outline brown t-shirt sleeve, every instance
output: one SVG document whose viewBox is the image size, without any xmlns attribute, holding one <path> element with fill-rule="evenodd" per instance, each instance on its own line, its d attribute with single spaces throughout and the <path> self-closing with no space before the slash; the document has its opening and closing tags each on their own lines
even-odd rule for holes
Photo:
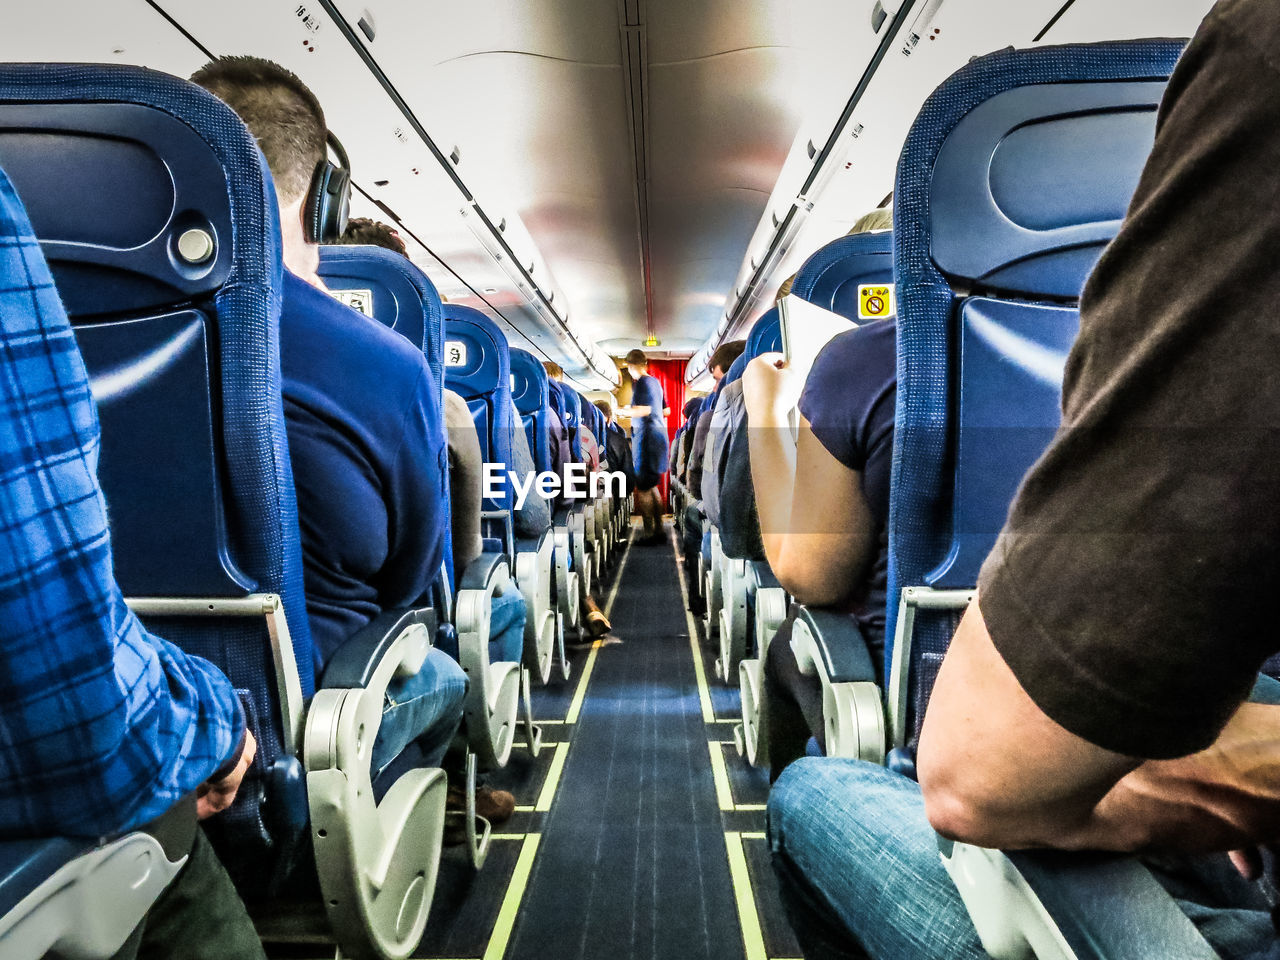
<svg viewBox="0 0 1280 960">
<path fill-rule="evenodd" d="M 1175 71 L 1161 108 L 1155 145 L 1120 233 L 1099 262 L 1082 297 L 1081 333 L 1067 364 L 1061 430 L 1024 482 L 999 541 L 979 576 L 980 604 L 994 644 L 1036 704 L 1061 726 L 1096 745 L 1141 758 L 1185 755 L 1210 744 L 1250 688 L 1261 662 L 1280 646 L 1276 607 L 1280 597 L 1280 72 L 1272 51 L 1280 51 L 1280 21 L 1270 0 L 1225 0 L 1213 10 Z"/>
</svg>

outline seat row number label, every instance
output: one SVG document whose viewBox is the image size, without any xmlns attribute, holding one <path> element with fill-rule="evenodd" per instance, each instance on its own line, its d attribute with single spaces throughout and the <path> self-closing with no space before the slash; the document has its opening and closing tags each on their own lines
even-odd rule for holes
<svg viewBox="0 0 1280 960">
<path fill-rule="evenodd" d="M 468 356 L 467 345 L 464 341 L 447 340 L 444 346 L 444 366 L 449 367 L 461 367 L 467 364 Z"/>
</svg>

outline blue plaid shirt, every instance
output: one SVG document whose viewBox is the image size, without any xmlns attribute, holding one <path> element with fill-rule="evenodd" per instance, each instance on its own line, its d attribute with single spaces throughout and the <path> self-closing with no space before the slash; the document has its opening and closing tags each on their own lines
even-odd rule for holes
<svg viewBox="0 0 1280 960">
<path fill-rule="evenodd" d="M 96 478 L 100 433 L 87 376 L 69 324 L 29 222 L 8 178 L 0 171 L 0 837 L 99 836 L 134 827 L 155 818 L 200 784 L 238 749 L 244 728 L 241 708 L 228 680 L 212 665 L 147 632 L 126 606 L 115 582 L 104 500 Z"/>
</svg>

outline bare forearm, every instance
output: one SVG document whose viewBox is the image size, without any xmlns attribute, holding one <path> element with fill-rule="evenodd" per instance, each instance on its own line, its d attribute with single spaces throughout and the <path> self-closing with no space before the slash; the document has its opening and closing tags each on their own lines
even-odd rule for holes
<svg viewBox="0 0 1280 960">
<path fill-rule="evenodd" d="M 783 552 L 786 546 L 794 492 L 796 448 L 785 420 L 765 412 L 753 412 L 750 420 L 749 445 L 752 478 L 763 543 L 767 559 L 775 573 L 783 567 Z"/>
<path fill-rule="evenodd" d="M 1004 809 L 988 808 L 987 814 L 960 831 L 957 838 L 987 846 L 1006 848 L 1041 847 L 1129 852 L 1146 850 L 1197 853 L 1224 851 L 1280 841 L 1280 707 L 1244 704 L 1210 749 L 1181 759 L 1144 762 L 1120 778 L 1096 801 L 1089 799 L 1089 791 L 1065 792 L 1033 802 L 1034 784 L 1012 784 L 1002 791 Z"/>
<path fill-rule="evenodd" d="M 1125 777 L 1102 799 L 1081 834 L 1085 845 L 1102 849 L 1161 849 L 1194 853 L 1226 850 L 1280 841 L 1280 707 L 1253 703 L 1243 704 L 1209 749 L 1178 760 L 1146 762 Z"/>
</svg>

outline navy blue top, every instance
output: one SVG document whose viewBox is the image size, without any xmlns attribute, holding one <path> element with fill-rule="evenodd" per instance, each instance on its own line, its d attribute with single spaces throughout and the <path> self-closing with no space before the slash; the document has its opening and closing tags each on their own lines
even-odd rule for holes
<svg viewBox="0 0 1280 960">
<path fill-rule="evenodd" d="M 657 379 L 649 375 L 643 375 L 633 386 L 631 406 L 648 406 L 652 409 L 646 417 L 632 419 L 632 444 L 634 465 L 637 476 L 637 485 L 643 490 L 653 487 L 668 468 L 668 440 L 665 419 L 663 414 L 664 400 L 661 385 Z"/>
<path fill-rule="evenodd" d="M 849 608 L 870 644 L 877 650 L 883 649 L 886 607 L 887 537 L 896 392 L 896 320 L 874 321 L 837 336 L 821 350 L 807 379 L 799 405 L 816 438 L 840 463 L 861 474 L 862 488 L 876 525 L 877 554 L 868 579 L 854 588 Z"/>
<path fill-rule="evenodd" d="M 440 390 L 421 351 L 399 334 L 353 310 L 286 271 L 280 329 L 284 409 L 298 505 L 307 607 L 318 673 L 340 645 L 384 610 L 414 605 L 424 596 L 440 567 L 448 520 L 443 507 L 447 457 Z"/>
</svg>

